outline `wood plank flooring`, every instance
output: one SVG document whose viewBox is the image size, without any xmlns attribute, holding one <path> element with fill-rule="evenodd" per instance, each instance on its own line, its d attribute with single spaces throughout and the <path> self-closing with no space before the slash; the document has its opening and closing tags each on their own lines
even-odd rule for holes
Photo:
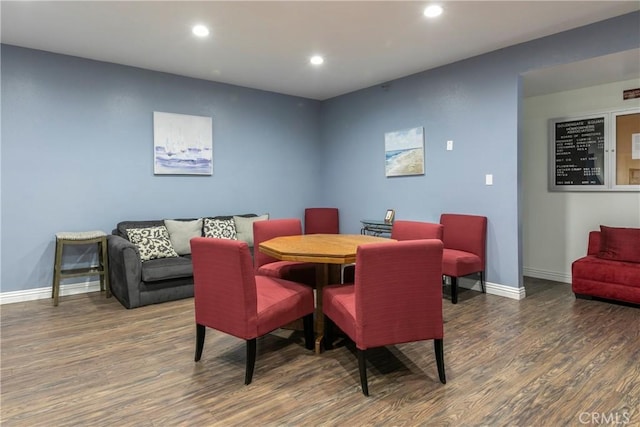
<svg viewBox="0 0 640 427">
<path fill-rule="evenodd" d="M 368 369 L 370 398 L 364 397 L 360 390 L 356 356 L 351 343 L 319 355 L 304 349 L 301 331 L 280 330 L 258 340 L 258 356 L 252 385 L 244 386 L 244 341 L 208 329 L 202 361 L 194 363 L 195 330 L 192 299 L 126 310 L 116 300 L 97 293 L 63 297 L 56 308 L 49 299 L 1 306 L 0 425 L 5 426 L 469 426 L 529 426 L 640 425 L 640 309 L 597 301 L 576 300 L 567 284 L 526 279 L 527 299 L 518 301 L 462 289 L 457 306 L 444 300 L 446 385 L 439 383 L 432 341 L 406 344 L 371 351 Z"/>
</svg>

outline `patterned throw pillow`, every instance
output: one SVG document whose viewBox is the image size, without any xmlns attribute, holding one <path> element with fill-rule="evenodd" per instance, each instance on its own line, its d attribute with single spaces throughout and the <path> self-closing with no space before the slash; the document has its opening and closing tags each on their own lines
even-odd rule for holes
<svg viewBox="0 0 640 427">
<path fill-rule="evenodd" d="M 147 261 L 152 259 L 178 257 L 178 255 L 173 248 L 171 244 L 167 228 L 164 225 L 145 228 L 131 228 L 126 230 L 129 239 L 139 250 L 142 261 Z"/>
<path fill-rule="evenodd" d="M 235 223 L 232 218 L 226 219 L 204 218 L 204 224 L 203 229 L 204 233 L 204 237 L 217 238 L 237 240 Z"/>
</svg>

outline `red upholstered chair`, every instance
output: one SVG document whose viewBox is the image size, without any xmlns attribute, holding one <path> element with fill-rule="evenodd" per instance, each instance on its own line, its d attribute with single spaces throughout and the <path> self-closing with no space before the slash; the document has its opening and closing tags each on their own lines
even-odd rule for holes
<svg viewBox="0 0 640 427">
<path fill-rule="evenodd" d="M 362 390 L 368 397 L 365 351 L 370 348 L 430 339 L 434 340 L 435 353 L 440 381 L 445 384 L 443 339 L 442 288 L 442 258 L 443 244 L 437 239 L 363 244 L 357 249 L 355 285 L 331 285 L 323 288 L 323 310 L 325 317 L 325 344 L 331 348 L 333 325 L 337 326 L 356 344 Z"/>
<path fill-rule="evenodd" d="M 208 327 L 246 340 L 246 363 L 245 384 L 251 383 L 256 357 L 256 338 L 268 333 L 299 318 L 303 318 L 306 349 L 313 349 L 314 343 L 313 321 L 314 303 L 313 290 L 306 286 L 286 280 L 263 276 L 255 276 L 248 245 L 244 242 L 235 240 L 202 238 L 191 239 L 194 282 L 194 292 L 196 331 L 196 341 L 195 362 L 200 361 L 203 349 L 206 329 Z"/>
<path fill-rule="evenodd" d="M 487 218 L 483 216 L 445 213 L 441 215 L 440 222 L 444 226 L 443 241 L 444 245 L 443 260 L 443 275 L 451 277 L 451 295 L 452 303 L 456 304 L 458 299 L 458 287 L 457 278 L 476 273 L 480 273 L 482 292 L 485 292 L 484 274 L 485 268 L 486 240 Z"/>
<path fill-rule="evenodd" d="M 417 221 L 395 220 L 392 227 L 391 238 L 400 241 L 424 239 L 435 239 L 442 240 L 443 236 L 443 225 L 436 223 L 423 222 Z M 344 278 L 343 283 L 349 283 L 354 281 L 355 269 L 353 265 L 349 265 L 344 268 L 343 276 Z"/>
<path fill-rule="evenodd" d="M 305 234 L 339 234 L 339 210 L 336 208 L 307 208 L 305 211 L 305 217 L 304 222 Z"/>
<path fill-rule="evenodd" d="M 259 247 L 260 243 L 273 238 L 282 236 L 301 235 L 302 231 L 301 221 L 295 218 L 293 219 L 274 219 L 254 222 L 253 226 L 254 240 L 254 265 L 256 274 L 286 279 L 312 286 L 315 284 L 316 270 L 315 264 L 311 263 L 287 261 L 281 261 L 260 252 Z"/>
</svg>

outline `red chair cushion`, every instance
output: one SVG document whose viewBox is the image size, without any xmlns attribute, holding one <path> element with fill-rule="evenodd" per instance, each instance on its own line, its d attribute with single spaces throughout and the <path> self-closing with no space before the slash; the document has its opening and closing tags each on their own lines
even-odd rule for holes
<svg viewBox="0 0 640 427">
<path fill-rule="evenodd" d="M 468 275 L 483 270 L 482 260 L 476 255 L 468 252 L 452 249 L 443 249 L 443 274 L 452 277 L 458 277 Z"/>
<path fill-rule="evenodd" d="M 314 311 L 314 298 L 312 289 L 306 286 L 285 280 L 263 276 L 256 276 L 257 308 L 257 335 L 260 336 L 270 332 L 284 325 L 302 317 Z"/>
</svg>

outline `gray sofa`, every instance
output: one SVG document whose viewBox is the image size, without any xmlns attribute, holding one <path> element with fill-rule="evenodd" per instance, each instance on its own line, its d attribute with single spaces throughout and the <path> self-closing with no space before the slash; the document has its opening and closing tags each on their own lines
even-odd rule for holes
<svg viewBox="0 0 640 427">
<path fill-rule="evenodd" d="M 120 222 L 108 237 L 109 272 L 110 286 L 113 295 L 128 309 L 168 301 L 186 298 L 193 296 L 193 273 L 190 253 L 179 256 L 142 261 L 138 247 L 129 240 L 127 229 L 136 228 L 138 229 L 165 225 L 164 220 L 149 220 L 147 221 L 126 221 Z M 257 218 L 256 214 L 237 215 L 244 218 Z M 210 218 L 217 219 L 233 219 L 233 216 L 219 216 Z M 176 221 L 193 221 L 193 219 L 179 219 Z"/>
</svg>

